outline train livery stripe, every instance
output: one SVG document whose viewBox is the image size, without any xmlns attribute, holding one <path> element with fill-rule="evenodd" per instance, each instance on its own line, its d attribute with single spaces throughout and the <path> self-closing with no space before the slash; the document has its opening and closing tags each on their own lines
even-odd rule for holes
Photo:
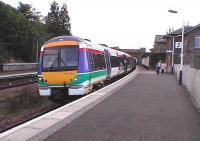
<svg viewBox="0 0 200 141">
<path fill-rule="evenodd" d="M 70 85 L 77 85 L 82 83 L 88 80 L 90 79 L 88 78 L 93 79 L 103 76 L 106 76 L 106 71 L 104 70 L 100 70 L 102 71 L 98 71 L 82 74 L 78 74 L 77 76 L 77 80 L 73 81 Z"/>
<path fill-rule="evenodd" d="M 76 76 L 77 80 L 73 80 L 70 84 L 66 84 L 66 86 L 80 85 L 86 81 L 90 80 L 88 79 L 91 78 L 89 79 L 94 79 L 99 77 L 106 76 L 106 70 L 99 70 L 101 71 L 97 71 L 85 73 L 77 74 Z M 47 83 L 43 81 L 39 81 L 38 84 L 39 82 L 39 86 L 43 87 L 44 85 L 44 87 L 51 86 L 64 86 L 62 85 L 56 84 L 50 85 Z"/>
<path fill-rule="evenodd" d="M 57 42 L 51 42 L 44 45 L 45 49 L 47 47 L 59 46 L 70 45 L 79 45 L 79 42 L 73 41 L 61 41 Z"/>
<path fill-rule="evenodd" d="M 80 51 L 85 52 L 87 52 L 85 51 L 97 54 L 103 54 L 105 52 L 98 50 L 86 48 L 80 48 Z"/>
</svg>

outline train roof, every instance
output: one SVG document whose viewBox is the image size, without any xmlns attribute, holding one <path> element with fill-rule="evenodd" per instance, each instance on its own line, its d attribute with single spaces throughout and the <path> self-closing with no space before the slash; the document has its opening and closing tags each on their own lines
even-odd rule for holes
<svg viewBox="0 0 200 141">
<path fill-rule="evenodd" d="M 78 43 L 83 42 L 89 45 L 96 46 L 98 48 L 107 49 L 113 52 L 117 52 L 119 55 L 123 55 L 132 56 L 124 52 L 117 50 L 107 47 L 100 45 L 93 44 L 91 41 L 77 37 L 73 36 L 66 35 L 62 36 L 59 36 L 51 39 L 44 43 L 47 44 L 51 42 L 67 41 L 71 41 L 80 42 Z"/>
<path fill-rule="evenodd" d="M 84 42 L 86 41 L 78 37 L 65 35 L 63 36 L 59 36 L 51 39 L 46 42 L 45 44 L 51 42 L 65 41 L 73 41 L 80 42 Z"/>
</svg>

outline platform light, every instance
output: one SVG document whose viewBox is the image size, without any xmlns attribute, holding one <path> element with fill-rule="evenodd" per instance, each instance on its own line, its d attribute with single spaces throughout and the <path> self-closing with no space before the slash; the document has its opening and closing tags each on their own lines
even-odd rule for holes
<svg viewBox="0 0 200 141">
<path fill-rule="evenodd" d="M 181 60 L 180 65 L 179 80 L 179 85 L 182 85 L 182 77 L 183 63 L 183 59 L 184 55 L 183 55 L 184 41 L 184 21 L 183 19 L 182 30 L 182 37 L 181 48 L 181 52 L 180 56 Z M 170 9 L 169 11 L 168 9 L 168 12 L 173 13 L 179 13 L 175 10 Z"/>
</svg>

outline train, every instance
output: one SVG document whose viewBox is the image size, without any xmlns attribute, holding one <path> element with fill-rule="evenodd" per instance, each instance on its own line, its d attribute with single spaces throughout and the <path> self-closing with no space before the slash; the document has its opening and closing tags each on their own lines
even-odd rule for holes
<svg viewBox="0 0 200 141">
<path fill-rule="evenodd" d="M 79 96 L 86 95 L 91 92 L 94 86 L 111 80 L 111 79 L 129 72 L 133 71 L 136 67 L 137 59 L 128 54 L 108 47 L 106 47 L 98 44 L 94 44 L 90 41 L 78 37 L 72 36 L 60 36 L 51 39 L 44 43 L 41 48 L 39 61 L 38 66 L 38 76 L 39 94 L 42 96 L 47 96 L 53 101 L 59 101 L 65 99 L 69 96 Z"/>
</svg>

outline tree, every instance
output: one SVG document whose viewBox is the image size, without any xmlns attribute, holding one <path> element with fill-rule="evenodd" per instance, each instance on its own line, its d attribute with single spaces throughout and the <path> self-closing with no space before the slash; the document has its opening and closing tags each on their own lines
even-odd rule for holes
<svg viewBox="0 0 200 141">
<path fill-rule="evenodd" d="M 59 14 L 60 20 L 60 34 L 70 35 L 71 33 L 71 29 L 70 18 L 68 14 L 67 5 L 65 4 L 64 3 Z"/>
<path fill-rule="evenodd" d="M 47 24 L 48 31 L 53 37 L 56 36 L 67 35 L 71 35 L 70 30 L 71 30 L 70 17 L 69 18 L 66 4 L 62 4 L 64 5 L 62 7 L 60 11 L 59 8 L 59 7 L 57 2 L 53 1 L 53 3 L 51 5 L 50 11 L 47 16 L 45 22 L 46 20 L 46 26 Z"/>
<path fill-rule="evenodd" d="M 53 3 L 51 5 L 50 11 L 47 16 L 46 18 L 46 22 L 47 28 L 49 33 L 53 35 L 51 36 L 58 36 L 59 34 L 59 22 L 60 24 L 59 19 L 60 21 L 59 14 L 59 7 L 57 2 L 53 1 Z"/>
<path fill-rule="evenodd" d="M 18 11 L 21 15 L 25 16 L 28 20 L 37 23 L 35 22 L 40 22 L 42 17 L 41 13 L 35 10 L 37 9 L 33 8 L 30 4 L 24 4 L 20 2 L 19 1 L 19 6 L 17 8 L 17 13 Z"/>
<path fill-rule="evenodd" d="M 7 5 L 0 1 L 0 28 L 1 26 L 0 35 L 0 51 L 1 61 L 5 62 L 7 62 L 3 60 L 10 60 L 11 57 L 15 60 L 20 60 L 26 62 L 30 62 L 35 61 L 36 47 L 37 40 L 39 40 L 40 46 L 48 37 L 48 35 L 46 29 L 46 25 L 42 23 L 35 23 L 27 19 L 27 17 L 21 14 L 15 9 L 9 5 Z"/>
</svg>

